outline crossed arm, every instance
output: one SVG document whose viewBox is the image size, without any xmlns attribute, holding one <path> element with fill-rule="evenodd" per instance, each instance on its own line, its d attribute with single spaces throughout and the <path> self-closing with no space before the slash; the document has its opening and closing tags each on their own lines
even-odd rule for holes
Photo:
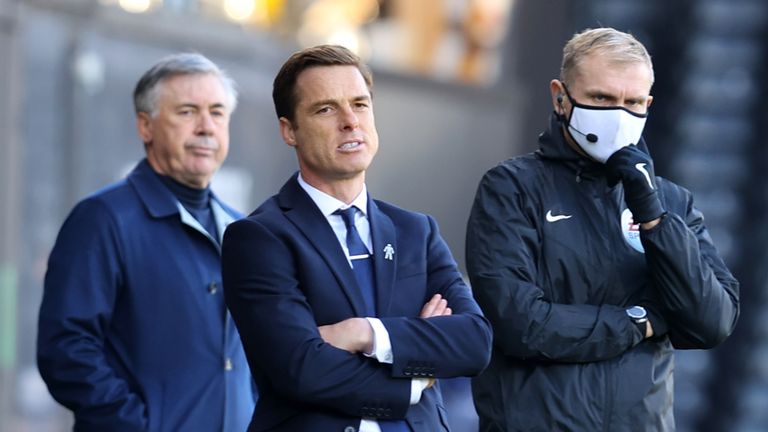
<svg viewBox="0 0 768 432">
<path fill-rule="evenodd" d="M 252 367 L 264 387 L 292 400 L 330 408 L 349 415 L 360 416 L 362 406 L 386 402 L 392 407 L 392 418 L 403 418 L 412 400 L 414 380 L 406 371 L 421 364 L 434 363 L 434 377 L 473 375 L 486 365 L 489 357 L 490 329 L 460 278 L 444 244 L 435 242 L 437 252 L 427 265 L 426 274 L 411 276 L 416 280 L 429 277 L 434 293 L 441 293 L 422 306 L 418 316 L 380 318 L 381 323 L 391 337 L 393 366 L 385 367 L 358 353 L 373 351 L 373 332 L 366 318 L 350 318 L 318 327 L 318 322 L 334 322 L 318 316 L 344 315 L 332 307 L 314 310 L 313 306 L 335 301 L 342 291 L 324 289 L 321 285 L 335 278 L 315 261 L 322 259 L 312 254 L 295 254 L 293 243 L 296 236 L 271 222 L 248 219 L 235 222 L 227 228 L 223 245 L 223 273 L 226 302 L 238 327 Z M 302 281 L 296 271 L 297 267 L 317 269 L 318 276 Z"/>
<path fill-rule="evenodd" d="M 374 349 L 374 329 L 366 318 L 353 317 L 334 324 L 326 325 L 318 327 L 320 334 L 325 342 L 337 348 L 345 350 L 351 353 L 372 353 Z M 450 316 L 452 312 L 445 299 L 439 294 L 435 294 L 423 307 L 420 314 L 420 318 L 428 318 L 440 316 Z"/>
</svg>

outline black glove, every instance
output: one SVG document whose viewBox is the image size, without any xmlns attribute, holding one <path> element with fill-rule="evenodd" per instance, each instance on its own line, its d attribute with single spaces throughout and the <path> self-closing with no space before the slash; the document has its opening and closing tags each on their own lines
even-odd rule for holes
<svg viewBox="0 0 768 432">
<path fill-rule="evenodd" d="M 606 165 L 609 184 L 613 185 L 621 180 L 623 184 L 626 204 L 633 215 L 633 219 L 635 223 L 649 222 L 662 216 L 665 212 L 658 196 L 652 158 L 635 145 L 628 145 L 613 153 L 606 161 Z"/>
</svg>

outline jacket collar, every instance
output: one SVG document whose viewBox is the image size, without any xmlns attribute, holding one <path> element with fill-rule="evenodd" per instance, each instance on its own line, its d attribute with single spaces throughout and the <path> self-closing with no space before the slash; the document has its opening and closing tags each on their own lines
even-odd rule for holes
<svg viewBox="0 0 768 432">
<path fill-rule="evenodd" d="M 333 231 L 325 217 L 306 192 L 302 189 L 297 180 L 297 174 L 294 174 L 279 191 L 277 201 L 284 214 L 309 241 L 326 262 L 337 279 L 357 316 L 365 316 L 365 304 L 353 272 Z M 369 194 L 368 203 L 368 215 L 371 228 L 378 316 L 385 316 L 390 302 L 396 264 L 396 254 L 383 253 L 388 244 L 387 251 L 396 249 L 394 224 L 378 207 Z"/>
<path fill-rule="evenodd" d="M 131 173 L 128 176 L 127 180 L 134 188 L 145 207 L 152 217 L 160 218 L 180 213 L 177 206 L 178 201 L 170 190 L 163 184 L 158 175 L 151 167 L 146 158 L 141 160 Z"/>
<path fill-rule="evenodd" d="M 128 176 L 127 180 L 133 187 L 149 214 L 155 218 L 160 218 L 178 215 L 182 223 L 186 224 L 210 238 L 209 234 L 200 224 L 181 204 L 169 189 L 163 184 L 158 175 L 149 164 L 146 158 L 143 158 Z M 211 206 L 220 240 L 214 243 L 218 245 L 223 239 L 223 234 L 227 225 L 236 219 L 236 214 L 230 209 L 212 192 L 211 197 L 212 201 Z"/>
<path fill-rule="evenodd" d="M 396 230 L 393 222 L 385 213 L 380 210 L 375 200 L 371 199 L 369 194 L 368 202 L 369 218 L 371 229 L 373 254 L 376 285 L 377 309 L 379 317 L 388 316 L 389 307 L 394 290 L 394 278 L 397 265 L 397 254 L 398 246 L 396 242 Z"/>
</svg>

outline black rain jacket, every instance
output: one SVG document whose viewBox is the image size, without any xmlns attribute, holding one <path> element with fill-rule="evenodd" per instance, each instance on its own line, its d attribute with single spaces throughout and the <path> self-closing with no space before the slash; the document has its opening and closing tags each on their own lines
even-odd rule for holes
<svg viewBox="0 0 768 432">
<path fill-rule="evenodd" d="M 488 171 L 480 182 L 467 227 L 467 267 L 475 297 L 495 330 L 491 364 L 472 384 L 474 402 L 480 417 L 480 431 L 673 431 L 673 348 L 704 349 L 716 346 L 733 332 L 739 313 L 739 287 L 716 250 L 689 191 L 657 176 L 660 197 L 667 214 L 650 230 L 639 230 L 626 207 L 621 183 L 612 187 L 607 183 L 604 166 L 579 155 L 565 142 L 560 122 L 553 113 L 548 130 L 539 137 L 539 151 L 507 160 Z M 647 307 L 656 336 L 647 340 L 628 316 L 624 309 L 639 304 Z"/>
</svg>

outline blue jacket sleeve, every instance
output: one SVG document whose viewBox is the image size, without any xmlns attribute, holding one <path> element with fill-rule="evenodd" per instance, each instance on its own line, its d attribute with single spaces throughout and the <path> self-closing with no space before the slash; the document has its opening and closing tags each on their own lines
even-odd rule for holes
<svg viewBox="0 0 768 432">
<path fill-rule="evenodd" d="M 439 234 L 437 225 L 433 218 L 427 216 L 428 236 L 426 244 L 426 282 L 430 295 L 439 294 L 445 299 L 452 310 L 452 316 L 425 318 L 412 317 L 381 318 L 389 333 L 393 350 L 393 375 L 398 376 L 414 376 L 414 369 L 429 377 L 446 378 L 477 375 L 485 368 L 490 360 L 492 332 L 488 323 L 474 299 L 470 290 L 463 281 L 447 245 Z"/>
<path fill-rule="evenodd" d="M 54 398 L 74 412 L 78 430 L 89 431 L 134 431 L 145 430 L 147 426 L 146 409 L 141 397 L 130 389 L 128 383 L 115 370 L 116 365 L 110 364 L 105 354 L 110 348 L 108 335 L 113 309 L 123 277 L 120 267 L 120 251 L 113 218 L 105 207 L 97 200 L 87 200 L 77 205 L 63 225 L 49 259 L 39 317 L 39 329 L 37 343 L 37 359 L 40 372 Z"/>
<path fill-rule="evenodd" d="M 338 349 L 324 342 L 319 333 L 313 310 L 299 285 L 299 267 L 289 244 L 260 222 L 245 219 L 229 225 L 225 233 L 222 252 L 222 271 L 226 302 L 236 323 L 258 385 L 265 383 L 290 400 L 318 405 L 356 417 L 362 417 L 363 407 L 386 403 L 392 410 L 391 418 L 403 418 L 409 406 L 410 392 L 410 380 L 394 378 L 386 366 L 367 358 Z"/>
</svg>

